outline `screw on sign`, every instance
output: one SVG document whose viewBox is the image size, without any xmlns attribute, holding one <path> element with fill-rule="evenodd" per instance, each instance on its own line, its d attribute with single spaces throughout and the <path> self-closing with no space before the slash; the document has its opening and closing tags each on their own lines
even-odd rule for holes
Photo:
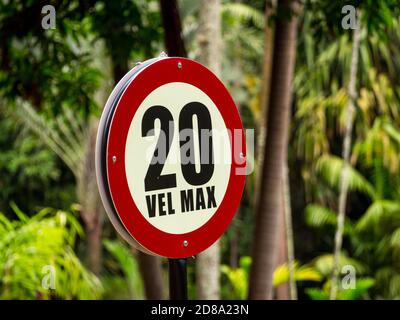
<svg viewBox="0 0 400 320">
<path fill-rule="evenodd" d="M 124 239 L 137 248 L 147 253 L 174 259 L 184 258 L 195 255 L 206 249 L 221 237 L 234 216 L 240 201 L 245 181 L 245 142 L 242 124 L 236 107 L 229 93 L 220 80 L 210 71 L 199 63 L 183 58 L 161 56 L 136 65 L 116 86 L 108 99 L 100 121 L 96 149 L 96 171 L 101 198 L 111 222 Z"/>
</svg>

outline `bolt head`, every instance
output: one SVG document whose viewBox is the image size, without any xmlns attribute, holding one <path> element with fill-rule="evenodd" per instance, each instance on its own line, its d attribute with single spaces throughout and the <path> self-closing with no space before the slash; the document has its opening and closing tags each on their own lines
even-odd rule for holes
<svg viewBox="0 0 400 320">
<path fill-rule="evenodd" d="M 118 158 L 114 155 L 113 157 L 112 155 L 112 159 L 113 163 L 115 163 L 117 159 Z"/>
<path fill-rule="evenodd" d="M 178 69 L 182 69 L 182 64 L 183 63 L 179 62 L 177 64 Z"/>
<path fill-rule="evenodd" d="M 183 241 L 183 246 L 186 247 L 188 246 L 188 241 L 186 240 Z"/>
</svg>

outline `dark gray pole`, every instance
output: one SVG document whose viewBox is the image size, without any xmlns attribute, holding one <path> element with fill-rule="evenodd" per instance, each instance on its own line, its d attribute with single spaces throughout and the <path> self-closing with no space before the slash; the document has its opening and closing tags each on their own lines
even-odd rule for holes
<svg viewBox="0 0 400 320">
<path fill-rule="evenodd" d="M 187 293 L 187 259 L 169 259 L 169 290 L 170 300 L 188 300 Z"/>
</svg>

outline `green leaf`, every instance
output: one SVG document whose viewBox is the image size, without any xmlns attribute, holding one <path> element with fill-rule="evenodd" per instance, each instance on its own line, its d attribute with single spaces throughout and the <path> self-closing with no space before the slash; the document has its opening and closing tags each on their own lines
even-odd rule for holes
<svg viewBox="0 0 400 320">
<path fill-rule="evenodd" d="M 317 170 L 325 181 L 332 187 L 336 188 L 338 190 L 344 164 L 343 159 L 335 156 L 329 155 L 324 155 L 318 160 L 317 165 Z M 355 169 L 351 167 L 348 167 L 348 176 L 349 190 L 354 191 L 359 191 L 367 194 L 373 198 L 375 197 L 374 187 Z"/>
<path fill-rule="evenodd" d="M 310 226 L 314 227 L 319 228 L 326 226 L 332 226 L 336 227 L 337 223 L 337 213 L 330 209 L 319 205 L 311 204 L 306 207 L 305 212 L 306 223 Z M 348 234 L 352 232 L 353 228 L 351 221 L 346 217 L 345 221 L 344 230 L 345 234 Z"/>
<path fill-rule="evenodd" d="M 329 300 L 329 294 L 325 292 L 321 289 L 317 288 L 306 288 L 305 291 L 308 296 L 313 300 Z"/>
<path fill-rule="evenodd" d="M 299 266 L 298 262 L 294 262 L 294 275 L 295 281 L 313 281 L 318 282 L 322 280 L 321 274 L 313 267 L 305 265 Z M 276 287 L 280 285 L 289 281 L 289 267 L 287 263 L 278 266 L 274 271 L 273 278 L 273 285 Z"/>
</svg>

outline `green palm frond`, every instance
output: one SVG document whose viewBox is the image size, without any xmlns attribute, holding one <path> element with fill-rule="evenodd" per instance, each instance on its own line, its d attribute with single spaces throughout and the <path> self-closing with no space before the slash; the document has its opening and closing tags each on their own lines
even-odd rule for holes
<svg viewBox="0 0 400 320">
<path fill-rule="evenodd" d="M 316 168 L 318 172 L 321 176 L 329 185 L 337 190 L 339 186 L 344 163 L 342 159 L 338 157 L 330 155 L 324 155 L 318 160 Z M 359 191 L 364 193 L 368 195 L 372 198 L 375 198 L 375 192 L 373 187 L 368 180 L 363 177 L 362 174 L 352 167 L 348 167 L 348 172 L 349 190 L 354 191 Z"/>
<path fill-rule="evenodd" d="M 378 269 L 375 275 L 377 289 L 381 292 L 382 296 L 386 299 L 400 299 L 400 275 L 396 269 L 391 265 L 385 265 Z"/>
<path fill-rule="evenodd" d="M 318 205 L 311 204 L 306 207 L 305 211 L 306 223 L 310 226 L 316 227 L 320 227 L 328 225 L 336 225 L 337 218 L 336 213 L 332 210 L 328 208 Z"/>
<path fill-rule="evenodd" d="M 240 20 L 245 21 L 251 21 L 258 29 L 263 29 L 265 24 L 264 14 L 258 10 L 248 5 L 241 3 L 226 3 L 221 6 L 222 14 L 227 14 L 232 16 Z"/>
<path fill-rule="evenodd" d="M 311 266 L 305 265 L 300 266 L 296 260 L 294 263 L 294 277 L 296 282 L 303 281 L 311 281 L 318 282 L 322 280 L 322 276 L 315 268 Z M 273 285 L 276 287 L 280 285 L 289 281 L 289 267 L 287 263 L 278 266 L 274 271 L 273 278 Z"/>
<path fill-rule="evenodd" d="M 66 108 L 63 108 L 61 114 L 54 119 L 47 119 L 41 115 L 26 102 L 22 102 L 15 111 L 15 115 L 47 145 L 52 150 L 57 154 L 78 178 L 81 174 L 83 169 L 85 146 L 87 138 L 87 133 L 83 121 Z"/>
<path fill-rule="evenodd" d="M 355 226 L 356 230 L 360 232 L 369 230 L 378 227 L 382 224 L 384 220 L 395 219 L 400 219 L 400 203 L 395 201 L 389 200 L 377 200 L 371 204 L 371 205 L 363 215 L 358 221 Z"/>
<path fill-rule="evenodd" d="M 326 226 L 331 226 L 335 227 L 337 224 L 337 213 L 334 211 L 326 207 L 314 204 L 311 204 L 306 207 L 305 211 L 305 215 L 306 223 L 310 226 L 318 228 Z M 346 217 L 344 228 L 345 235 L 352 232 L 353 226 L 350 220 Z"/>
<path fill-rule="evenodd" d="M 383 126 L 383 128 L 389 135 L 392 139 L 400 145 L 400 130 L 397 128 L 391 123 L 385 123 Z"/>
<path fill-rule="evenodd" d="M 392 246 L 399 247 L 400 247 L 400 228 L 398 228 L 392 233 L 391 237 L 391 241 L 390 241 Z"/>
</svg>

